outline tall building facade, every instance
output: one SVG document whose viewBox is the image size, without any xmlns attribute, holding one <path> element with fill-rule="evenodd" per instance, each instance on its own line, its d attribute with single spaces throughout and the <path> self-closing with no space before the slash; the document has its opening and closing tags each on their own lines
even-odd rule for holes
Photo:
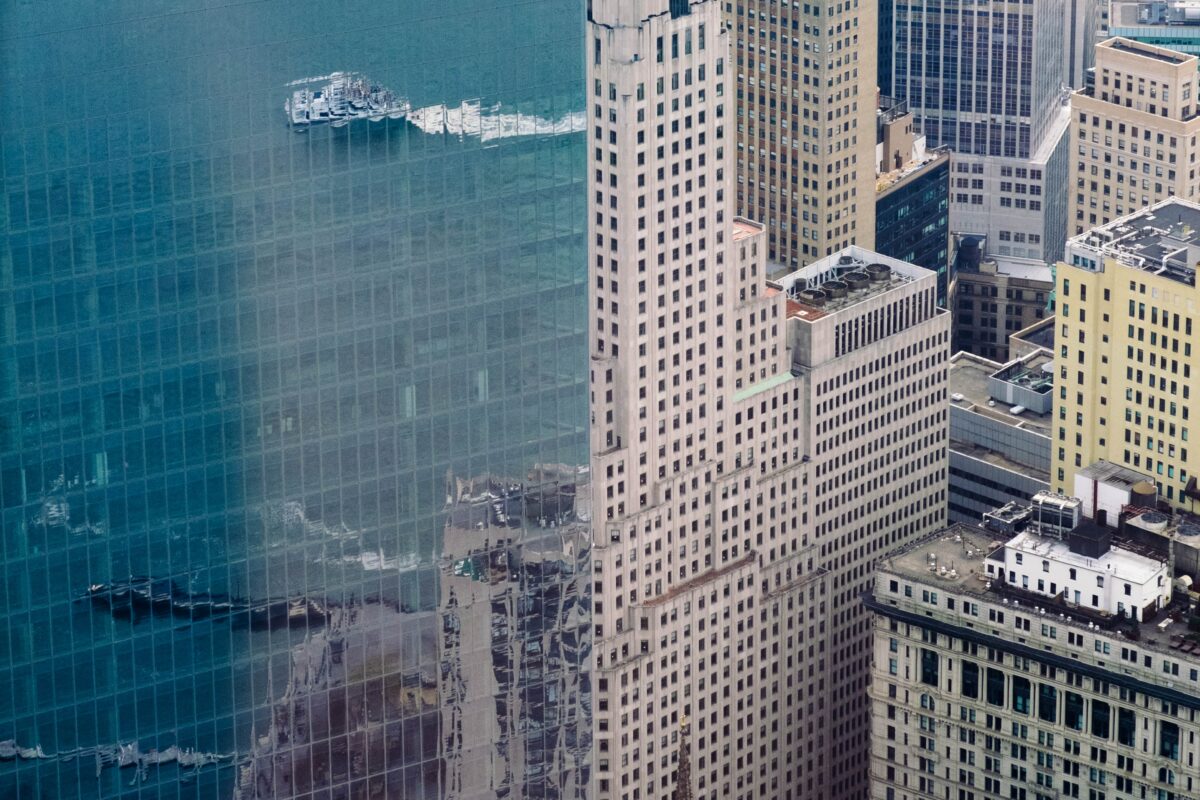
<svg viewBox="0 0 1200 800">
<path fill-rule="evenodd" d="M 761 221 L 767 229 L 768 258 L 793 269 L 855 244 L 869 249 L 874 247 L 874 131 L 876 84 L 877 3 L 854 0 L 832 4 L 806 3 L 779 4 L 771 0 L 748 0 L 725 4 L 727 26 L 735 32 L 737 156 L 736 208 L 739 214 Z"/>
<path fill-rule="evenodd" d="M 944 399 L 949 316 L 936 308 L 936 275 L 854 246 L 771 283 L 767 228 L 734 215 L 732 40 L 717 2 L 593 2 L 588 36 L 589 68 L 592 474 L 594 535 L 595 706 L 596 794 L 597 798 L 790 798 L 859 796 L 865 789 L 867 624 L 854 602 L 885 543 L 933 529 L 945 518 L 946 418 Z M 690 762 L 684 771 L 677 762 L 685 722 Z"/>
<path fill-rule="evenodd" d="M 993 241 L 1019 233 L 1028 238 L 1017 256 L 1042 260 L 1058 259 L 1065 236 L 1069 115 L 1063 104 L 1063 24 L 1068 8 L 1063 0 L 1038 0 L 1032 3 L 992 3 L 987 14 L 977 14 L 973 7 L 935 0 L 914 4 L 895 4 L 892 49 L 892 94 L 908 105 L 930 146 L 946 146 L 954 150 L 951 195 L 951 229 L 954 233 L 982 235 Z"/>
<path fill-rule="evenodd" d="M 947 149 L 930 150 L 924 137 L 915 134 L 912 115 L 900 104 L 891 104 L 890 98 L 881 97 L 877 118 L 875 248 L 882 253 L 938 273 L 938 305 L 948 307 L 953 278 L 949 255 L 949 211 L 950 153 Z"/>
<path fill-rule="evenodd" d="M 1095 81 L 1071 95 L 1072 141 L 1076 143 L 1070 224 L 1075 236 L 1172 196 L 1193 200 L 1197 199 L 1197 136 L 1200 132 L 1200 81 L 1197 76 L 1200 58 L 1127 39 L 1113 38 L 1096 45 Z"/>
<path fill-rule="evenodd" d="M 1200 662 L 1179 627 L 1188 607 L 1175 593 L 1167 540 L 1175 532 L 1176 521 L 1153 523 L 1170 532 L 1164 537 L 1140 529 L 1130 540 L 1086 520 L 1073 529 L 1037 524 L 1027 510 L 1008 508 L 996 514 L 991 528 L 958 524 L 889 556 L 882 564 L 867 603 L 875 610 L 875 665 L 870 690 L 874 705 L 871 765 L 873 800 L 906 800 L 949 796 L 966 800 L 1007 797 L 1047 800 L 1060 797 L 1101 798 L 1188 797 L 1200 789 L 1192 766 L 1198 756 L 1194 720 L 1200 709 Z M 1078 501 L 1052 495 L 1044 499 L 1067 516 Z"/>
<path fill-rule="evenodd" d="M 0 797 L 19 798 L 391 796 L 408 798 L 585 797 L 590 785 L 590 557 L 572 496 L 591 498 L 577 466 L 587 462 L 582 9 L 568 1 L 465 3 L 446 8 L 355 1 L 337 8 L 306 1 L 164 12 L 56 3 L 5 8 L 5 144 L 0 162 L 6 195 L 0 217 L 0 580 L 6 586 L 0 643 Z M 413 112 L 405 118 L 294 126 L 284 108 L 300 91 L 350 85 L 341 71 L 407 99 Z"/>
<path fill-rule="evenodd" d="M 1088 70 L 1094 66 L 1094 46 L 1098 41 L 1102 28 L 1101 5 L 1106 15 L 1109 3 L 1096 0 L 1067 0 L 1068 24 L 1064 26 L 1064 84 L 1074 89 L 1083 88 L 1086 84 Z"/>
<path fill-rule="evenodd" d="M 1200 205 L 1172 198 L 1068 240 L 1066 259 L 1056 272 L 1056 307 L 1059 391 L 1052 482 L 1055 491 L 1070 492 L 1077 471 L 1101 460 L 1154 475 L 1160 498 L 1178 508 L 1192 509 L 1200 496 L 1195 480 L 1200 473 L 1200 452 L 1196 448 L 1196 411 L 1200 388 L 1200 371 L 1195 363 L 1200 341 L 1196 269 L 1200 247 Z"/>
</svg>

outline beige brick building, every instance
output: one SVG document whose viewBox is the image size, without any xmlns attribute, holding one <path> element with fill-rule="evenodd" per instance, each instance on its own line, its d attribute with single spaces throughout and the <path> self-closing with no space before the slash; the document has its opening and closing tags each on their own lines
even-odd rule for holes
<svg viewBox="0 0 1200 800">
<path fill-rule="evenodd" d="M 868 585 L 876 557 L 888 548 L 945 524 L 947 447 L 946 372 L 950 315 L 936 307 L 936 274 L 853 246 L 772 283 L 765 226 L 734 216 L 732 44 L 717 0 L 593 0 L 588 38 L 590 348 L 593 551 L 595 798 L 645 800 L 671 797 L 678 777 L 679 735 L 687 721 L 693 794 L 711 800 L 751 800 L 862 796 L 866 789 L 870 625 L 857 598 Z"/>
<path fill-rule="evenodd" d="M 1071 94 L 1072 185 L 1068 232 L 1074 236 L 1172 196 L 1197 199 L 1197 135 L 1200 131 L 1200 106 L 1197 57 L 1123 38 L 1113 38 L 1096 45 L 1095 83 Z"/>
<path fill-rule="evenodd" d="M 737 211 L 766 225 L 767 256 L 773 261 L 795 269 L 854 244 L 870 249 L 875 245 L 875 148 L 877 3 L 858 0 L 824 4 L 759 0 L 724 2 L 727 22 L 735 38 L 737 154 Z"/>
<path fill-rule="evenodd" d="M 871 795 L 872 800 L 921 800 L 950 797 L 959 800 L 1090 798 L 1187 798 L 1200 790 L 1194 767 L 1200 752 L 1195 723 L 1200 709 L 1200 656 L 1181 648 L 1185 622 L 1171 620 L 1172 578 L 1166 536 L 1146 533 L 1133 545 L 1086 522 L 1081 528 L 1050 537 L 1029 528 L 1008 533 L 960 523 L 886 557 L 867 602 L 875 610 Z"/>
</svg>

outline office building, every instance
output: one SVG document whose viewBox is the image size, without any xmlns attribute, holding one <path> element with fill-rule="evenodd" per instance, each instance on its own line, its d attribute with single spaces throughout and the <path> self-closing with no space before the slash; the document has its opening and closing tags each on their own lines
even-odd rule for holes
<svg viewBox="0 0 1200 800">
<path fill-rule="evenodd" d="M 1200 205 L 1172 198 L 1068 240 L 1066 260 L 1058 265 L 1056 278 L 1059 390 L 1052 483 L 1056 492 L 1070 491 L 1077 470 L 1101 460 L 1153 474 L 1161 499 L 1178 508 L 1192 508 L 1200 494 L 1196 486 L 1200 455 L 1196 449 L 1196 411 L 1200 380 L 1195 359 L 1200 323 L 1197 313 L 1196 266 L 1200 252 Z"/>
<path fill-rule="evenodd" d="M 1076 146 L 1070 219 L 1072 233 L 1077 235 L 1172 196 L 1193 200 L 1197 199 L 1197 135 L 1200 131 L 1200 81 L 1198 77 L 1199 57 L 1115 37 L 1096 45 L 1096 68 L 1093 84 L 1071 94 L 1072 140 Z"/>
<path fill-rule="evenodd" d="M 768 259 L 793 269 L 853 245 L 871 249 L 874 245 L 874 141 L 877 6 L 874 2 L 825 4 L 782 4 L 769 0 L 725 3 L 727 26 L 735 33 L 736 93 L 736 212 L 760 221 L 767 229 Z"/>
<path fill-rule="evenodd" d="M 1052 422 L 1053 354 L 1042 349 L 1003 365 L 962 351 L 951 357 L 949 371 L 950 405 L 950 448 L 949 521 L 976 524 L 985 512 L 1014 501 L 1024 501 L 1049 487 Z"/>
<path fill-rule="evenodd" d="M 1110 36 L 1128 39 L 1194 56 L 1200 56 L 1200 16 L 1196 15 L 1195 6 L 1186 0 L 1111 0 L 1107 5 L 1106 33 Z"/>
<path fill-rule="evenodd" d="M 959 237 L 955 260 L 955 306 L 954 347 L 955 351 L 967 351 L 995 361 L 1003 362 L 1009 360 L 1008 339 L 1013 334 L 1046 317 L 1054 285 L 1052 269 L 1042 261 L 1004 255 L 992 256 L 990 243 L 979 236 Z M 1002 241 L 996 246 L 997 250 L 1011 249 Z"/>
<path fill-rule="evenodd" d="M 945 523 L 947 313 L 937 307 L 935 274 L 853 246 L 770 283 L 767 228 L 733 214 L 731 40 L 716 0 L 685 4 L 647 1 L 593 3 L 588 38 L 592 165 L 590 202 L 592 473 L 593 478 L 596 798 L 669 798 L 676 790 L 702 798 L 858 797 L 865 791 L 868 713 L 862 691 L 869 664 L 869 629 L 856 601 L 885 542 L 919 536 Z M 677 764 L 683 722 L 688 724 L 689 769 Z M 680 773 L 690 775 L 691 788 L 678 787 Z"/>
<path fill-rule="evenodd" d="M 1067 196 L 1064 183 L 1069 173 L 1068 112 L 1063 102 L 1063 20 L 1067 18 L 1066 0 L 1038 0 L 1030 3 L 1001 3 L 982 16 L 969 6 L 937 3 L 913 5 L 894 4 L 892 95 L 911 110 L 930 147 L 946 146 L 954 151 L 950 195 L 950 225 L 953 233 L 985 236 L 990 242 L 1013 241 L 1018 233 L 1025 241 L 1013 247 L 1015 256 L 1037 260 L 1058 259 L 1065 234 Z"/>
<path fill-rule="evenodd" d="M 938 305 L 947 308 L 953 278 L 949 269 L 949 190 L 950 154 L 946 149 L 932 150 L 926 147 L 925 138 L 916 134 L 912 115 L 903 106 L 882 95 L 877 116 L 875 247 L 879 252 L 938 273 Z"/>
<path fill-rule="evenodd" d="M 877 800 L 948 796 L 971 800 L 999 797 L 1184 797 L 1196 793 L 1194 719 L 1200 708 L 1200 655 L 1186 635 L 1187 592 L 1175 590 L 1169 539 L 1189 535 L 1194 521 L 1138 512 L 1125 520 L 1119 531 L 1079 517 L 1078 500 L 1045 494 L 1028 507 L 999 509 L 984 526 L 954 525 L 883 560 L 867 603 L 875 612 L 875 670 L 871 687 L 874 708 L 871 797 Z"/>
<path fill-rule="evenodd" d="M 0 582 L 6 589 L 0 643 L 0 798 L 228 797 L 584 798 L 591 774 L 590 562 L 569 497 L 587 460 L 585 160 L 582 11 L 574 2 L 412 4 L 301 2 L 161 9 L 53 3 L 4 10 L 7 119 L 1 163 L 7 195 L 0 217 Z M 358 90 L 361 81 L 409 99 L 409 119 L 356 119 L 342 107 L 339 125 L 297 122 L 284 106 L 330 86 Z"/>
</svg>

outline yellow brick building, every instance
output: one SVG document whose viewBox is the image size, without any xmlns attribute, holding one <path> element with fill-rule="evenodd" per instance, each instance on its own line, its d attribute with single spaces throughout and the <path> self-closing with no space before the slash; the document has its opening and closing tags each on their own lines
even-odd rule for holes
<svg viewBox="0 0 1200 800">
<path fill-rule="evenodd" d="M 1057 270 L 1056 399 L 1051 482 L 1056 491 L 1071 493 L 1076 470 L 1102 459 L 1156 476 L 1160 497 L 1179 509 L 1196 510 L 1200 503 L 1196 477 L 1200 472 L 1200 296 L 1195 272 L 1200 261 L 1200 205 L 1172 198 L 1069 240 Z"/>
</svg>

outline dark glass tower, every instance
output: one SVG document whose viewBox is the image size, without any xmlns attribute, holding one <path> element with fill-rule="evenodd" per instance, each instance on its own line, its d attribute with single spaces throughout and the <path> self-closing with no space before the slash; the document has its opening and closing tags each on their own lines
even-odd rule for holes
<svg viewBox="0 0 1200 800">
<path fill-rule="evenodd" d="M 588 511 L 574 505 L 587 457 L 585 180 L 581 6 L 568 0 L 465 0 L 456 4 L 321 2 L 100 4 L 55 0 L 48 4 L 8 3 L 0 11 L 0 96 L 6 111 L 0 143 L 0 666 L 0 798 L 347 797 L 464 798 L 585 796 L 590 767 Z M 299 91 L 341 92 L 337 71 L 408 100 L 406 113 L 295 128 L 283 106 Z"/>
</svg>

